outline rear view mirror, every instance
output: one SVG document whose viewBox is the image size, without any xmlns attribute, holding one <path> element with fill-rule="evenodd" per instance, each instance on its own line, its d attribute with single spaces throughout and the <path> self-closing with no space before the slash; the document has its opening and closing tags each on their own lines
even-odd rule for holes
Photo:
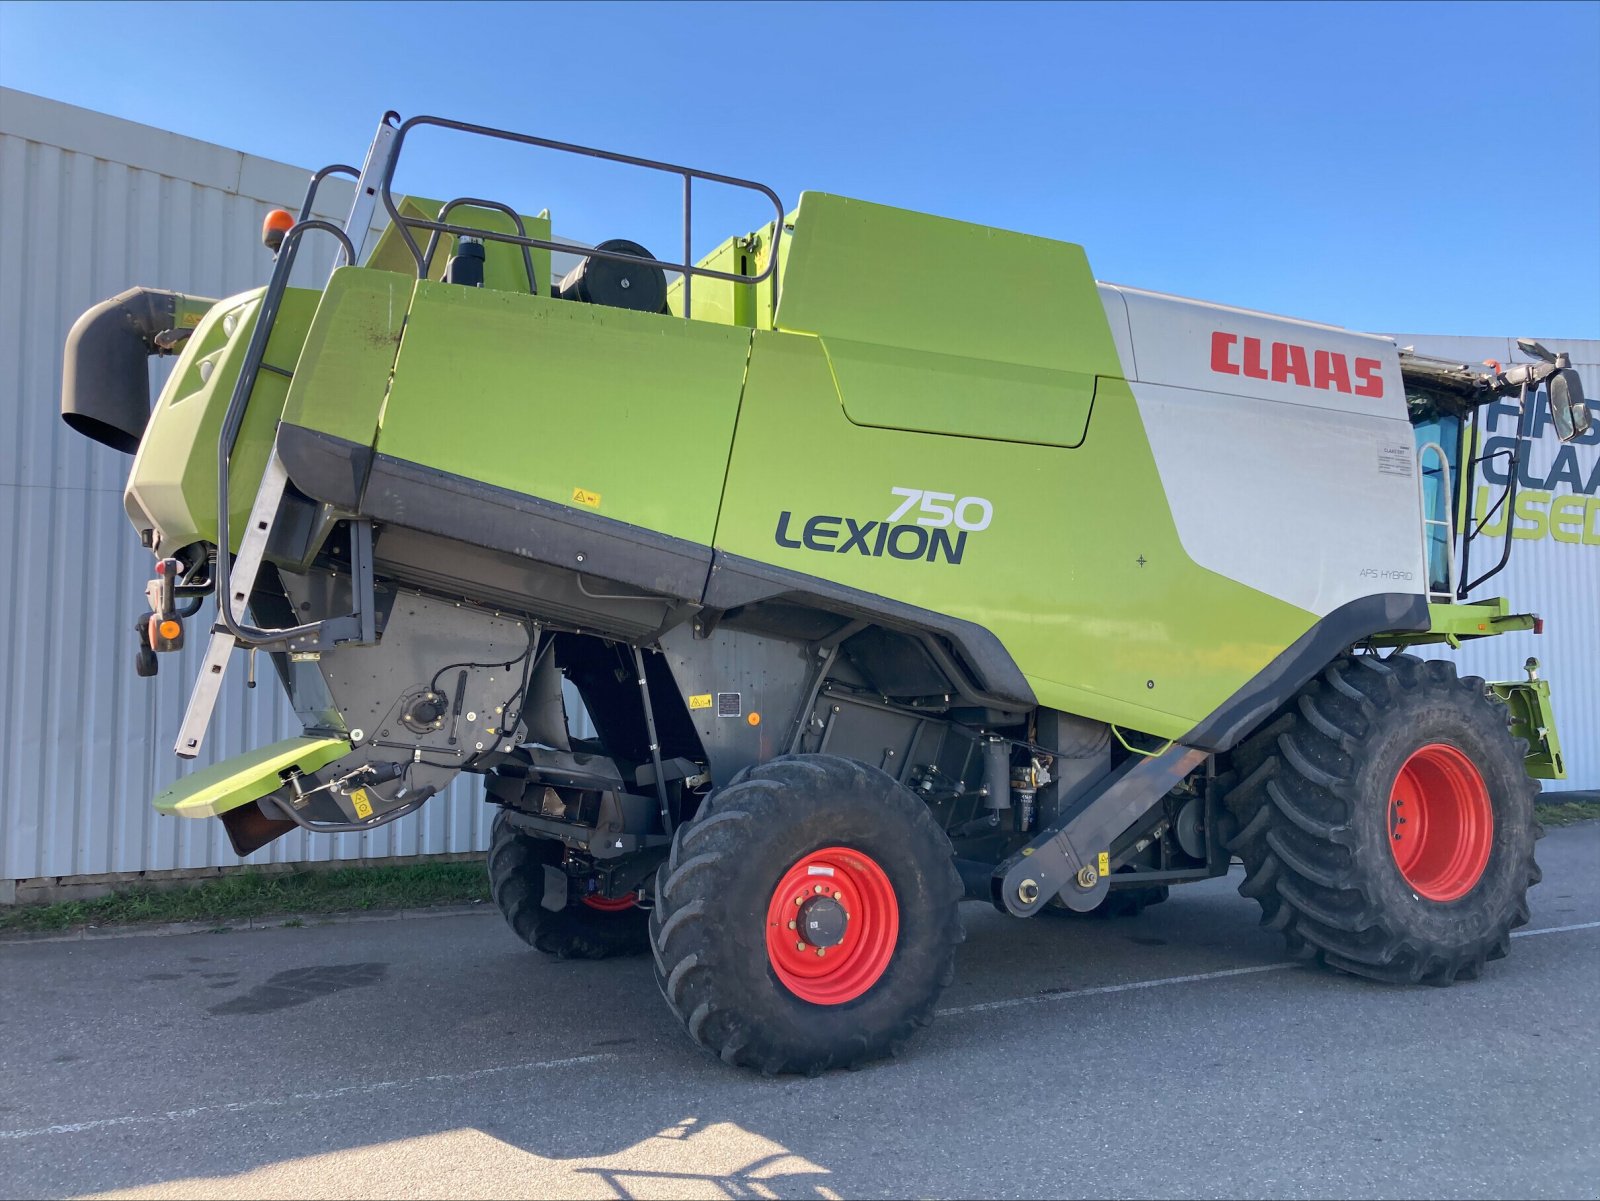
<svg viewBox="0 0 1600 1201">
<path fill-rule="evenodd" d="M 1559 439 L 1563 442 L 1570 442 L 1588 432 L 1591 426 L 1591 416 L 1584 398 L 1581 381 L 1577 372 L 1569 367 L 1555 372 L 1548 380 L 1548 394 L 1552 420 Z"/>
</svg>

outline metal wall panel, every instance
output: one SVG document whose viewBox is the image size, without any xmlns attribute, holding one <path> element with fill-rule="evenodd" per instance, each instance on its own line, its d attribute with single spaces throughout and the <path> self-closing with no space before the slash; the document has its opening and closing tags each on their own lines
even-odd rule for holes
<svg viewBox="0 0 1600 1201">
<path fill-rule="evenodd" d="M 58 416 L 62 346 L 70 324 L 87 307 L 130 286 L 145 285 L 221 297 L 265 283 L 272 260 L 258 240 L 262 217 L 272 207 L 298 208 L 309 172 L 7 89 L 0 89 L 0 559 L 10 574 L 0 600 L 0 720 L 8 751 L 0 760 L 0 880 L 238 864 L 219 822 L 159 818 L 148 802 L 181 771 L 171 751 L 186 694 L 199 665 L 200 638 L 179 656 L 164 657 L 159 678 L 142 680 L 132 671 L 133 630 L 150 564 L 123 512 L 120 496 L 130 460 L 69 431 Z M 312 837 L 298 831 L 252 856 L 248 862 L 323 860 L 479 850 L 485 846 L 490 815 L 476 778 L 465 779 L 420 812 L 369 834 Z M 237 661 L 216 715 L 202 764 L 299 731 L 274 679 L 248 691 Z M 333 243 L 313 235 L 304 245 L 296 282 L 319 283 L 333 264 Z M 343 221 L 352 185 L 334 178 L 324 185 L 319 214 Z"/>
<path fill-rule="evenodd" d="M 1521 487 L 1531 504 L 1526 516 L 1513 521 L 1512 549 L 1507 569 L 1473 591 L 1472 600 L 1505 595 L 1519 611 L 1534 611 L 1545 618 L 1544 634 L 1521 633 L 1485 639 L 1455 651 L 1431 651 L 1429 657 L 1454 658 L 1462 672 L 1499 680 L 1524 679 L 1523 662 L 1533 656 L 1541 661 L 1541 674 L 1551 680 L 1554 707 L 1569 779 L 1544 783 L 1548 792 L 1600 788 L 1600 403 L 1600 340 L 1540 339 L 1549 349 L 1570 353 L 1597 418 L 1596 430 L 1564 452 L 1548 423 L 1542 418 L 1528 451 Z M 1507 365 L 1525 360 L 1511 338 L 1479 338 L 1425 335 L 1397 335 L 1400 346 L 1414 345 L 1418 352 L 1475 364 L 1490 358 Z M 1474 545 L 1471 567 L 1474 578 L 1500 558 L 1504 535 Z M 1570 496 L 1557 537 L 1551 530 L 1547 505 L 1533 493 L 1547 493 L 1552 504 Z M 1501 409 L 1487 435 L 1513 435 L 1516 423 L 1510 413 Z M 1489 488 L 1490 505 L 1500 488 L 1478 483 Z M 1554 471 L 1562 454 L 1562 470 Z"/>
</svg>

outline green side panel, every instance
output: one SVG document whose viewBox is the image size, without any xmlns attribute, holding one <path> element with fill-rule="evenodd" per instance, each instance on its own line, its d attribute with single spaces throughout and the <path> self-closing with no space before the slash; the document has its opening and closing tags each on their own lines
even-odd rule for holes
<svg viewBox="0 0 1600 1201">
<path fill-rule="evenodd" d="M 413 276 L 364 268 L 343 268 L 333 273 L 306 338 L 284 406 L 283 420 L 367 446 L 373 442 L 416 280 Z"/>
<path fill-rule="evenodd" d="M 786 238 L 781 244 L 779 272 L 759 284 L 738 284 L 728 281 L 699 277 L 693 281 L 691 311 L 694 320 L 753 328 L 769 329 L 773 327 L 774 300 L 791 239 Z M 699 266 L 732 274 L 760 275 L 770 260 L 775 227 L 770 224 L 763 230 L 727 240 L 699 262 Z M 683 281 L 681 277 L 669 283 L 667 304 L 670 313 L 681 316 L 683 311 Z"/>
<path fill-rule="evenodd" d="M 1069 447 L 1083 444 L 1098 376 L 1121 376 L 1121 367 L 1086 255 L 1079 246 L 818 193 L 807 193 L 801 199 L 778 315 L 779 328 L 822 336 L 847 417 L 859 425 Z"/>
<path fill-rule="evenodd" d="M 816 338 L 757 331 L 717 536 L 720 549 L 965 619 L 994 632 L 1030 680 L 1041 703 L 1169 738 L 1183 735 L 1310 627 L 1314 615 L 1199 567 L 1182 550 L 1133 396 L 1125 381 L 1100 379 L 1088 453 L 1057 447 L 859 427 L 845 417 L 821 343 Z M 861 527 L 884 522 L 903 501 L 891 488 L 942 493 L 952 506 L 969 497 L 988 501 L 993 515 L 987 527 L 962 534 L 950 527 L 938 530 L 958 552 L 895 558 L 887 539 L 877 554 L 877 525 L 866 532 L 866 548 L 845 549 L 851 520 Z M 920 546 L 914 510 L 891 526 L 903 554 Z M 979 525 L 981 505 L 967 505 L 967 525 Z M 804 531 L 813 516 L 821 519 L 807 546 Z M 777 537 L 784 513 L 788 518 L 786 546 Z"/>
<path fill-rule="evenodd" d="M 377 442 L 381 453 L 579 508 L 575 493 L 586 493 L 589 511 L 707 545 L 713 537 L 751 336 L 749 330 L 536 297 L 418 282 Z"/>
<path fill-rule="evenodd" d="M 1097 376 L 948 354 L 873 345 L 826 337 L 823 341 L 848 418 L 860 425 L 1076 448 L 1085 441 Z"/>
<path fill-rule="evenodd" d="M 819 193 L 805 193 L 796 216 L 777 317 L 779 329 L 821 335 L 831 358 L 846 412 L 857 424 L 1067 446 L 1082 443 L 1097 376 L 1121 376 L 1122 369 L 1086 255 L 1081 246 Z"/>
<path fill-rule="evenodd" d="M 216 451 L 222 423 L 254 325 L 263 290 L 259 289 L 220 301 L 196 327 L 155 405 L 130 473 L 124 504 L 137 529 L 153 521 L 163 534 L 162 550 L 166 553 L 198 540 L 215 541 Z M 236 545 L 242 534 L 275 433 L 290 383 L 286 374 L 293 371 L 322 294 L 316 290 L 287 289 L 252 391 L 234 453 L 230 478 L 230 527 Z"/>
<path fill-rule="evenodd" d="M 1490 683 L 1489 687 L 1493 693 L 1506 703 L 1512 714 L 1512 734 L 1524 740 L 1529 744 L 1524 766 L 1531 778 L 1565 780 L 1566 773 L 1554 716 L 1549 680 L 1540 679 L 1522 681 Z"/>
<path fill-rule="evenodd" d="M 344 739 L 296 736 L 195 771 L 180 779 L 156 796 L 153 803 L 157 810 L 165 814 L 187 817 L 217 816 L 271 793 L 282 784 L 281 772 L 294 767 L 309 774 L 350 752 L 350 743 Z"/>
<path fill-rule="evenodd" d="M 519 246 L 487 239 L 485 246 L 484 288 L 525 293 L 529 290 L 526 264 Z M 417 274 L 416 260 L 393 222 L 384 230 L 364 266 L 402 274 L 415 281 Z M 448 217 L 451 224 L 513 234 L 516 227 L 509 217 L 495 210 L 458 205 Z M 395 202 L 403 216 L 437 219 L 444 201 L 405 196 Z M 548 295 L 550 291 L 551 252 L 540 249 L 529 249 L 539 294 Z M 455 248 L 455 236 L 445 234 L 440 241 L 430 265 L 429 278 L 439 281 Z M 543 212 L 537 215 L 521 215 L 526 236 L 551 241 L 550 214 Z M 429 230 L 410 230 L 420 250 L 426 253 Z"/>
</svg>

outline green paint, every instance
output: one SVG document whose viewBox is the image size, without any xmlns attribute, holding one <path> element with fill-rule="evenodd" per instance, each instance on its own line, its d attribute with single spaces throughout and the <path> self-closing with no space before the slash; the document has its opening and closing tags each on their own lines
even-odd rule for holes
<svg viewBox="0 0 1600 1201">
<path fill-rule="evenodd" d="M 309 331 L 283 409 L 283 420 L 366 445 L 373 443 L 415 283 L 414 276 L 360 268 L 344 268 L 333 273 Z"/>
<path fill-rule="evenodd" d="M 1566 779 L 1566 774 L 1554 717 L 1549 680 L 1530 680 L 1492 683 L 1488 687 L 1512 710 L 1512 736 L 1525 740 L 1528 748 L 1524 764 L 1528 774 L 1535 779 Z"/>
<path fill-rule="evenodd" d="M 527 293 L 529 289 L 526 263 L 518 245 L 485 239 L 484 287 L 491 290 Z M 400 273 L 415 281 L 417 274 L 416 259 L 395 225 L 387 225 L 364 265 L 379 270 Z M 447 218 L 450 224 L 510 234 L 518 232 L 509 216 L 494 209 L 460 206 L 453 209 Z M 437 220 L 444 201 L 408 196 L 395 202 L 403 216 Z M 538 294 L 549 295 L 551 282 L 551 251 L 530 248 Z M 442 234 L 429 269 L 429 279 L 440 280 L 457 241 L 454 235 Z M 523 232 L 530 238 L 552 241 L 549 213 L 522 216 Z M 428 231 L 411 229 L 420 251 L 427 252 Z"/>
<path fill-rule="evenodd" d="M 975 622 L 995 633 L 1027 675 L 1041 703 L 1169 738 L 1183 735 L 1312 625 L 1313 615 L 1196 566 L 1181 549 L 1130 389 L 1123 380 L 1101 379 L 1089 436 L 1095 455 L 1064 448 L 859 427 L 850 423 L 839 402 L 824 351 L 816 338 L 757 331 L 716 540 L 719 548 Z M 847 537 L 846 516 L 859 524 L 886 519 L 900 502 L 892 486 L 985 498 L 994 507 L 990 528 L 965 535 L 960 564 L 837 552 Z M 775 537 L 781 513 L 788 511 L 790 539 L 802 539 L 807 518 L 839 518 L 818 528 L 814 541 L 833 551 L 779 546 Z"/>
<path fill-rule="evenodd" d="M 1072 372 L 1120 374 L 1119 362 L 1084 250 L 1075 245 L 820 193 L 806 192 L 796 213 L 776 323 L 780 329 L 938 353 L 951 353 Z"/>
<path fill-rule="evenodd" d="M 418 282 L 377 442 L 379 452 L 545 499 L 573 505 L 574 489 L 600 495 L 599 514 L 707 545 L 711 543 L 745 370 L 749 330 L 516 294 Z"/>
<path fill-rule="evenodd" d="M 350 752 L 350 743 L 343 739 L 299 735 L 192 772 L 162 791 L 154 800 L 154 807 L 162 813 L 186 817 L 215 817 L 272 793 L 283 784 L 281 773 L 295 767 L 304 773 L 312 773 Z"/>
<path fill-rule="evenodd" d="M 263 290 L 257 289 L 218 302 L 201 321 L 182 352 L 157 402 L 130 472 L 124 503 L 136 529 L 154 522 L 162 535 L 161 551 L 167 554 L 196 541 L 216 539 L 216 456 L 221 427 L 256 319 Z M 233 456 L 230 474 L 230 531 L 237 547 L 264 468 L 290 382 L 285 376 L 263 368 L 257 377 Z M 288 289 L 262 360 L 265 365 L 292 371 L 322 295 L 314 290 Z"/>
<path fill-rule="evenodd" d="M 704 277 L 694 278 L 690 299 L 693 320 L 762 329 L 773 329 L 774 304 L 779 278 L 783 277 L 791 238 L 781 242 L 779 271 L 759 284 L 744 284 Z M 771 257 L 775 228 L 770 224 L 763 230 L 730 239 L 697 263 L 700 267 L 732 274 L 755 276 L 765 270 Z M 668 284 L 668 311 L 681 317 L 683 311 L 683 281 L 681 277 Z"/>
<path fill-rule="evenodd" d="M 1507 598 L 1495 598 L 1491 600 L 1462 603 L 1429 603 L 1430 625 L 1427 631 L 1404 631 L 1379 634 L 1370 640 L 1374 646 L 1384 648 L 1439 644 L 1457 648 L 1465 641 L 1507 633 L 1533 630 L 1536 618 L 1533 614 L 1511 612 Z"/>
</svg>

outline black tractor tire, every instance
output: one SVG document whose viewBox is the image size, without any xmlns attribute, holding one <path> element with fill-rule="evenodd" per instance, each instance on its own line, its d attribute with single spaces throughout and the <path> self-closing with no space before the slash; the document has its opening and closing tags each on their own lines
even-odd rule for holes
<svg viewBox="0 0 1600 1201">
<path fill-rule="evenodd" d="M 849 1068 L 893 1054 L 920 1028 L 930 1023 L 938 996 L 953 978 L 956 948 L 963 938 L 958 906 L 964 892 L 948 838 L 923 803 L 883 772 L 835 755 L 783 756 L 739 773 L 675 833 L 669 859 L 659 870 L 650 928 L 658 985 L 692 1040 L 729 1064 L 776 1074 Z M 773 914 L 786 915 L 790 890 L 807 898 L 834 869 L 811 866 L 829 858 L 838 863 L 844 909 L 856 942 L 834 944 L 840 978 L 868 959 L 882 970 L 857 996 L 818 1002 L 801 996 L 811 983 L 786 984 L 775 962 L 792 974 L 788 939 L 799 956 L 812 952 L 804 931 L 781 928 Z M 865 877 L 889 902 L 869 907 L 866 889 L 849 890 Z M 891 942 L 885 914 L 892 912 L 899 924 Z M 793 911 L 804 928 L 808 909 Z M 857 987 L 871 973 L 850 977 Z"/>
<path fill-rule="evenodd" d="M 1384 982 L 1446 984 L 1479 976 L 1485 962 L 1508 954 L 1510 930 L 1529 921 L 1527 889 L 1540 880 L 1533 844 L 1543 833 L 1533 810 L 1539 787 L 1523 769 L 1526 744 L 1510 735 L 1508 711 L 1476 677 L 1458 678 L 1454 665 L 1398 653 L 1384 658 L 1363 654 L 1338 658 L 1303 689 L 1298 698 L 1232 754 L 1234 782 L 1225 800 L 1238 826 L 1226 845 L 1246 866 L 1239 892 L 1260 902 L 1264 925 L 1282 933 L 1293 955 Z"/>
<path fill-rule="evenodd" d="M 545 953 L 562 959 L 597 959 L 644 954 L 649 946 L 647 911 L 637 906 L 621 910 L 601 910 L 584 903 L 570 889 L 567 907 L 557 912 L 543 906 L 545 865 L 560 863 L 564 850 L 558 841 L 532 837 L 510 825 L 503 810 L 495 819 L 487 864 L 492 898 L 512 930 L 526 943 Z"/>
</svg>

